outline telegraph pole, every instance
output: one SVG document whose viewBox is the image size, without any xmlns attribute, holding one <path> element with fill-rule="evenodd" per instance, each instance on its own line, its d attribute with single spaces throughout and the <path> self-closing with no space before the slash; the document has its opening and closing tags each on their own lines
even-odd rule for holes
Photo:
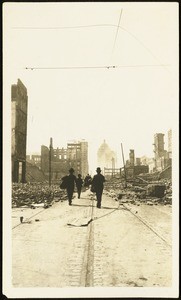
<svg viewBox="0 0 181 300">
<path fill-rule="evenodd" d="M 51 187 L 51 174 L 52 176 L 51 171 L 51 165 L 52 151 L 52 138 L 50 138 L 49 154 L 49 187 Z"/>
<path fill-rule="evenodd" d="M 127 188 L 127 184 L 126 171 L 125 163 L 124 158 L 123 149 L 122 142 L 121 145 L 122 154 L 123 162 L 124 169 L 125 179 L 125 188 Z"/>
<path fill-rule="evenodd" d="M 112 179 L 115 175 L 115 159 L 116 158 L 112 157 Z"/>
<path fill-rule="evenodd" d="M 112 179 L 113 177 L 113 156 L 112 158 Z"/>
</svg>

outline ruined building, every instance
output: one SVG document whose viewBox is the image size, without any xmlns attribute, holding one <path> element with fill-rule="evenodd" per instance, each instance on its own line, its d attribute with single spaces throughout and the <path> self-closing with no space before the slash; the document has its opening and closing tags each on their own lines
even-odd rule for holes
<svg viewBox="0 0 181 300">
<path fill-rule="evenodd" d="M 97 154 L 97 163 L 99 167 L 101 167 L 102 170 L 104 170 L 104 168 L 115 168 L 116 158 L 116 153 L 110 149 L 109 145 L 105 142 L 105 139 L 99 148 Z"/>
<path fill-rule="evenodd" d="M 126 172 L 128 177 L 133 177 L 143 173 L 148 173 L 149 171 L 149 165 L 148 167 L 147 163 L 141 164 L 141 160 L 140 158 L 136 158 L 135 160 L 135 154 L 133 149 L 130 149 L 129 158 L 130 159 L 126 161 Z"/>
<path fill-rule="evenodd" d="M 136 163 L 137 167 L 139 165 L 141 165 L 141 158 L 137 157 L 136 159 Z"/>
<path fill-rule="evenodd" d="M 30 155 L 26 155 L 26 162 L 27 162 L 33 165 L 39 167 L 37 168 L 41 169 L 41 155 L 37 154 L 34 154 Z"/>
<path fill-rule="evenodd" d="M 84 140 L 80 141 L 76 141 L 70 142 L 67 144 L 67 161 L 70 167 L 74 168 L 76 174 L 80 173 L 84 178 L 88 173 L 88 143 Z"/>
<path fill-rule="evenodd" d="M 66 149 L 62 148 L 58 148 L 54 149 L 52 146 L 51 153 L 51 158 L 50 155 L 50 151 L 49 147 L 42 145 L 41 148 L 41 169 L 48 179 L 49 175 L 49 162 L 51 159 L 51 176 L 52 180 L 58 180 L 66 174 L 68 166 L 66 156 Z"/>
<path fill-rule="evenodd" d="M 88 172 L 88 144 L 87 142 L 83 140 L 84 141 L 72 142 L 67 144 L 67 149 L 63 148 L 53 148 L 53 144 L 52 142 L 51 155 L 51 178 L 55 181 L 66 175 L 71 167 L 75 169 L 75 174 L 76 176 L 79 172 L 84 178 Z M 42 145 L 41 148 L 41 169 L 43 172 L 47 177 L 48 179 L 50 167 L 49 163 L 50 161 L 50 148 L 46 146 Z"/>
<path fill-rule="evenodd" d="M 12 181 L 15 182 L 22 182 L 22 183 L 26 182 L 26 150 L 27 128 L 27 109 L 28 101 L 27 90 L 23 83 L 18 78 L 17 84 L 13 84 L 11 87 L 11 128 L 12 132 L 11 133 L 11 144 L 12 166 Z"/>
<path fill-rule="evenodd" d="M 171 152 L 165 150 L 164 147 L 164 134 L 162 133 L 156 133 L 154 136 L 154 151 L 155 167 L 155 171 L 162 171 L 166 168 L 171 166 Z M 168 134 L 168 147 L 170 151 L 171 145 L 171 129 Z"/>
<path fill-rule="evenodd" d="M 156 159 L 163 156 L 165 151 L 164 148 L 164 134 L 162 133 L 156 133 L 154 136 L 154 145 L 153 143 L 154 147 L 155 159 Z"/>
<path fill-rule="evenodd" d="M 130 149 L 129 158 L 130 166 L 133 167 L 134 167 L 135 163 L 135 157 L 134 150 L 132 149 Z"/>
<path fill-rule="evenodd" d="M 155 168 L 155 160 L 156 159 L 152 158 L 146 156 L 142 156 L 140 159 L 141 163 L 141 165 L 148 165 L 149 169 L 149 173 L 153 173 Z"/>
<path fill-rule="evenodd" d="M 171 159 L 172 147 L 172 132 L 171 128 L 168 132 L 168 152 L 170 153 L 170 157 Z"/>
</svg>

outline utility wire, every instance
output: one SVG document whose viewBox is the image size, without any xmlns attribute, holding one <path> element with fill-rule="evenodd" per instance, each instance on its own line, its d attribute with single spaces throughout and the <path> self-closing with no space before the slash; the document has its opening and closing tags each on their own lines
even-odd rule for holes
<svg viewBox="0 0 181 300">
<path fill-rule="evenodd" d="M 114 51 L 115 47 L 118 34 L 119 31 L 121 18 L 123 9 L 121 9 L 121 10 L 118 23 L 116 33 L 114 42 L 113 47 L 112 54 Z"/>
<path fill-rule="evenodd" d="M 112 65 L 106 66 L 73 66 L 55 67 L 26 67 L 23 69 L 30 70 L 65 70 L 82 69 L 110 69 L 127 68 L 132 68 L 149 67 L 165 67 L 170 65 L 157 64 L 159 65 L 120 65 L 116 66 Z"/>
<path fill-rule="evenodd" d="M 19 30 L 55 30 L 72 29 L 90 28 L 93 27 L 116 27 L 117 29 L 115 40 L 116 43 L 116 41 L 118 33 L 118 29 L 120 29 L 126 32 L 130 35 L 146 49 L 151 55 L 155 59 L 160 63 L 160 66 L 166 67 L 167 65 L 162 64 L 153 52 L 138 38 L 128 30 L 120 25 L 121 16 L 122 14 L 122 9 L 121 11 L 118 25 L 112 24 L 96 24 L 88 25 L 70 26 L 50 27 L 12 27 L 12 29 Z M 169 70 L 165 68 L 167 71 Z"/>
<path fill-rule="evenodd" d="M 92 25 L 87 25 L 71 26 L 66 26 L 50 27 L 12 27 L 12 29 L 19 30 L 19 29 L 26 30 L 26 29 L 29 30 L 56 30 L 73 29 L 89 28 L 94 27 L 107 27 L 116 26 L 117 28 L 117 25 L 109 24 L 90 24 Z"/>
<path fill-rule="evenodd" d="M 63 67 L 27 67 L 24 69 L 29 69 L 33 70 L 38 69 L 98 69 L 111 68 L 115 68 L 115 66 L 67 66 Z"/>
</svg>

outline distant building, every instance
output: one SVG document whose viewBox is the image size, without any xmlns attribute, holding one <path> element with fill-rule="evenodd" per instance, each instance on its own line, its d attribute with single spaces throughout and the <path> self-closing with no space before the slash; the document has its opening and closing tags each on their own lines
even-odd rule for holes
<svg viewBox="0 0 181 300">
<path fill-rule="evenodd" d="M 171 166 L 172 164 L 172 160 L 169 156 L 169 154 L 166 150 L 165 153 L 162 157 L 161 157 L 157 159 L 156 164 L 157 169 L 155 170 L 159 171 L 163 171 L 166 168 Z"/>
<path fill-rule="evenodd" d="M 40 170 L 41 168 L 41 155 L 35 154 L 31 154 L 33 155 L 26 155 L 26 161 L 31 164 L 37 166 Z"/>
<path fill-rule="evenodd" d="M 154 149 L 155 159 L 159 159 L 158 158 L 163 156 L 165 151 L 164 148 L 164 134 L 162 133 L 156 133 L 154 136 Z"/>
<path fill-rule="evenodd" d="M 169 158 L 172 158 L 172 130 L 171 128 L 168 132 L 168 148 Z"/>
<path fill-rule="evenodd" d="M 141 157 L 140 158 L 141 165 L 147 165 L 149 168 L 149 172 L 152 173 L 155 169 L 155 160 L 154 158 L 150 158 L 145 156 Z"/>
<path fill-rule="evenodd" d="M 107 144 L 105 140 L 104 141 L 99 148 L 97 154 L 97 164 L 103 171 L 104 169 L 105 168 L 115 168 L 116 158 L 116 153 L 110 149 L 109 145 Z"/>
<path fill-rule="evenodd" d="M 162 171 L 166 168 L 170 166 L 171 166 L 171 152 L 165 150 L 164 147 L 164 134 L 162 133 L 156 133 L 154 136 L 154 145 L 155 171 Z M 168 133 L 168 149 L 171 149 L 172 134 L 171 129 Z"/>
<path fill-rule="evenodd" d="M 129 158 L 129 162 L 131 167 L 134 167 L 135 163 L 135 157 L 134 150 L 132 149 L 130 149 Z"/>
<path fill-rule="evenodd" d="M 75 171 L 76 176 L 79 172 L 84 178 L 88 172 L 88 144 L 87 142 L 83 140 L 84 141 L 72 142 L 67 144 L 67 149 L 63 148 L 53 148 L 53 144 L 52 143 L 51 156 L 51 179 L 56 181 L 67 174 L 68 174 L 68 170 L 72 167 Z M 42 144 L 41 149 L 41 169 L 46 176 L 49 177 L 49 165 L 50 151 L 48 147 Z"/>
<path fill-rule="evenodd" d="M 130 159 L 126 161 L 126 174 L 128 178 L 130 178 L 138 175 L 144 173 L 148 173 L 149 171 L 149 167 L 147 163 L 147 159 L 145 156 L 144 159 L 138 158 L 136 158 L 136 165 L 135 162 L 135 157 L 134 150 L 132 149 L 130 149 L 129 158 Z"/>
<path fill-rule="evenodd" d="M 87 142 L 84 140 L 80 141 L 73 141 L 68 143 L 67 146 L 67 161 L 69 165 L 69 166 L 74 168 L 76 174 L 80 173 L 84 178 L 88 173 L 88 142 Z"/>
<path fill-rule="evenodd" d="M 62 177 L 67 174 L 68 166 L 66 155 L 67 155 L 67 150 L 63 148 L 59 148 L 53 149 L 53 145 L 52 144 L 51 155 L 51 179 L 54 180 L 58 180 Z M 44 145 L 42 145 L 41 148 L 41 169 L 42 171 L 48 179 L 49 175 L 49 166 L 50 152 L 48 147 Z"/>
<path fill-rule="evenodd" d="M 141 159 L 140 158 L 136 158 L 136 165 L 141 165 Z"/>
<path fill-rule="evenodd" d="M 11 138 L 12 142 L 11 143 L 12 166 L 12 181 L 15 182 L 22 182 L 22 183 L 26 182 L 26 151 L 27 129 L 27 118 L 28 100 L 27 89 L 21 81 L 22 80 L 18 79 L 17 84 L 13 84 L 11 87 L 11 131 L 12 129 Z"/>
</svg>

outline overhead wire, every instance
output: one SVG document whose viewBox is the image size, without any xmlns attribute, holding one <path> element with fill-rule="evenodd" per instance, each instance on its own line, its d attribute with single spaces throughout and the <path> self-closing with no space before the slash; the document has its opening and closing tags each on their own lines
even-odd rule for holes
<svg viewBox="0 0 181 300">
<path fill-rule="evenodd" d="M 118 25 L 112 24 L 93 24 L 87 25 L 69 26 L 65 26 L 47 27 L 25 27 L 21 26 L 17 27 L 12 27 L 12 29 L 19 30 L 55 30 L 73 29 L 89 28 L 94 27 L 115 27 L 117 28 L 115 40 L 114 44 L 115 44 L 117 37 L 119 28 L 120 29 L 121 29 L 128 33 L 129 34 L 134 38 L 148 51 L 156 58 L 156 57 L 149 48 L 145 46 L 143 42 L 138 39 L 135 35 L 125 28 L 121 26 L 120 25 L 120 24 L 122 13 L 123 10 L 122 9 L 120 15 Z"/>
<path fill-rule="evenodd" d="M 118 23 L 115 37 L 113 47 L 112 54 L 113 54 L 115 47 L 117 39 L 120 26 L 120 23 L 123 9 L 121 9 L 121 10 Z"/>
<path fill-rule="evenodd" d="M 73 29 L 89 28 L 94 27 L 105 27 L 116 26 L 117 28 L 117 25 L 111 24 L 89 24 L 91 25 L 86 25 L 70 26 L 65 26 L 49 27 L 20 27 L 22 26 L 18 27 L 13 27 L 11 28 L 16 30 L 18 29 L 27 30 L 25 29 L 32 30 L 56 30 Z"/>
<path fill-rule="evenodd" d="M 29 30 L 54 30 L 73 29 L 89 28 L 94 27 L 116 27 L 117 29 L 113 46 L 112 54 L 114 51 L 118 35 L 119 29 L 124 31 L 128 33 L 130 35 L 139 43 L 143 46 L 158 63 L 159 61 L 159 65 L 133 65 L 119 66 L 120 67 L 147 67 L 151 66 L 156 67 L 156 66 L 160 67 L 160 66 L 164 67 L 168 72 L 169 70 L 165 67 L 169 66 L 168 64 L 164 64 L 160 62 L 160 61 L 154 53 L 141 41 L 138 37 L 128 30 L 120 25 L 121 18 L 122 14 L 122 9 L 119 18 L 118 25 L 112 24 L 93 24 L 89 25 L 69 26 L 49 27 L 12 27 L 12 29 L 16 29 Z M 78 67 L 66 67 L 50 68 L 46 67 L 45 69 L 68 69 L 89 68 L 114 68 L 115 66 L 86 66 L 84 67 L 80 66 Z M 32 67 L 34 68 L 25 68 L 28 69 L 44 69 L 42 68 L 38 68 Z M 116 67 L 118 68 L 118 66 L 117 65 Z"/>
<path fill-rule="evenodd" d="M 69 66 L 51 67 L 26 67 L 23 69 L 30 70 L 52 70 L 67 70 L 72 69 L 70 70 L 77 69 L 111 69 L 128 68 L 132 68 L 149 67 L 162 67 L 171 66 L 168 64 L 148 65 L 144 64 L 146 65 L 119 65 L 115 66 L 110 65 L 104 66 Z"/>
</svg>

